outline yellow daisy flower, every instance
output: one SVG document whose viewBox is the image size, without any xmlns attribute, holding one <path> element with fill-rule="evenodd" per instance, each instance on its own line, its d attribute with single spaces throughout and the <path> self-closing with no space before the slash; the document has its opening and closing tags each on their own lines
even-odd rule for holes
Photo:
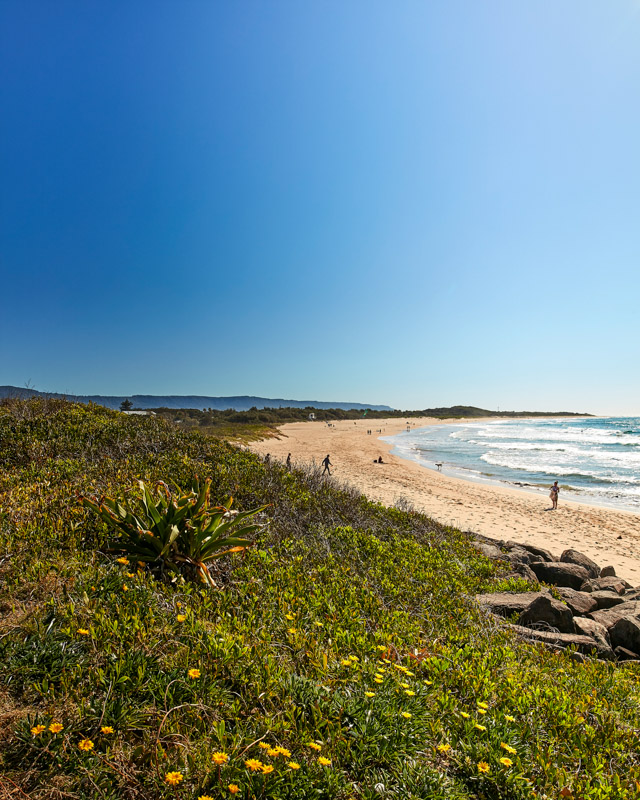
<svg viewBox="0 0 640 800">
<path fill-rule="evenodd" d="M 482 773 L 488 773 L 490 772 L 490 768 L 488 764 L 484 761 L 482 761 L 477 764 L 478 771 Z"/>
<path fill-rule="evenodd" d="M 229 792 L 233 795 L 237 794 L 240 790 L 240 788 L 235 784 L 229 784 L 227 788 L 228 788 Z"/>
<path fill-rule="evenodd" d="M 44 732 L 46 730 L 46 726 L 41 724 L 31 728 L 31 732 L 33 736 L 37 736 Z"/>
<path fill-rule="evenodd" d="M 322 745 L 319 744 L 314 742 L 312 742 L 308 744 L 308 748 L 309 747 L 314 750 L 319 751 L 322 749 Z"/>
<path fill-rule="evenodd" d="M 273 765 L 264 765 L 263 764 L 262 769 L 263 774 L 267 774 L 272 773 L 274 769 Z"/>
<path fill-rule="evenodd" d="M 250 759 L 245 761 L 245 766 L 251 771 L 260 771 L 264 765 L 262 762 L 256 759 Z"/>
<path fill-rule="evenodd" d="M 168 785 L 175 786 L 182 782 L 183 778 L 182 773 L 176 771 L 172 771 L 165 774 L 165 781 Z"/>
<path fill-rule="evenodd" d="M 366 697 L 370 698 L 375 696 L 375 692 L 368 691 L 364 693 Z"/>
<path fill-rule="evenodd" d="M 271 747 L 272 746 L 265 742 L 259 742 L 258 745 L 261 749 L 270 749 Z"/>
<path fill-rule="evenodd" d="M 408 712 L 401 712 L 401 716 L 405 718 L 406 719 L 410 719 L 412 716 L 412 714 Z"/>
<path fill-rule="evenodd" d="M 102 726 L 101 729 L 101 733 L 104 734 L 112 734 L 115 732 L 114 731 L 113 727 L 109 726 Z"/>
<path fill-rule="evenodd" d="M 499 759 L 500 763 L 507 767 L 511 767 L 513 765 L 513 761 L 509 758 L 505 757 Z"/>
<path fill-rule="evenodd" d="M 178 614 L 176 617 L 176 620 L 181 623 L 185 621 L 186 619 L 186 615 L 182 614 Z"/>
<path fill-rule="evenodd" d="M 189 669 L 188 676 L 188 677 L 192 679 L 196 679 L 200 678 L 201 674 L 200 670 L 195 668 Z"/>
<path fill-rule="evenodd" d="M 511 754 L 515 754 L 516 753 L 516 749 L 507 744 L 508 743 L 501 742 L 500 746 L 507 752 Z"/>
<path fill-rule="evenodd" d="M 474 727 L 479 730 L 481 731 L 485 731 L 487 730 L 486 726 L 481 725 L 476 723 Z"/>
<path fill-rule="evenodd" d="M 228 762 L 229 758 L 227 754 L 223 752 L 217 751 L 212 756 L 212 761 L 217 765 L 222 765 Z"/>
<path fill-rule="evenodd" d="M 515 722 L 515 718 L 513 716 L 509 715 L 505 715 L 505 720 L 509 722 Z"/>
<path fill-rule="evenodd" d="M 291 752 L 287 749 L 283 747 L 279 746 L 274 749 L 279 753 L 279 754 L 286 758 L 292 757 L 291 756 Z"/>
<path fill-rule="evenodd" d="M 130 563 L 128 559 L 125 557 L 121 557 L 117 559 L 117 563 L 124 565 L 128 565 Z"/>
<path fill-rule="evenodd" d="M 49 731 L 52 733 L 58 733 L 62 731 L 63 729 L 63 724 L 53 722 L 49 727 Z"/>
<path fill-rule="evenodd" d="M 87 752 L 91 751 L 94 747 L 94 743 L 89 739 L 84 739 L 79 742 L 78 746 L 82 751 Z"/>
<path fill-rule="evenodd" d="M 411 690 L 405 690 L 405 695 L 410 696 L 415 696 L 415 692 Z"/>
<path fill-rule="evenodd" d="M 301 769 L 300 768 L 300 764 L 292 761 L 287 763 L 287 765 L 290 769 L 295 770 Z"/>
<path fill-rule="evenodd" d="M 437 746 L 438 751 L 442 752 L 443 753 L 449 752 L 451 749 L 451 745 L 447 743 L 443 744 L 441 744 Z"/>
<path fill-rule="evenodd" d="M 77 630 L 77 633 L 80 635 L 86 636 L 90 634 L 90 631 L 87 629 L 81 628 Z"/>
<path fill-rule="evenodd" d="M 323 766 L 327 766 L 331 765 L 331 760 L 322 756 L 317 759 L 317 760 L 319 764 Z"/>
<path fill-rule="evenodd" d="M 460 713 L 463 718 L 468 719 L 470 718 L 470 714 L 466 712 L 462 711 Z"/>
</svg>

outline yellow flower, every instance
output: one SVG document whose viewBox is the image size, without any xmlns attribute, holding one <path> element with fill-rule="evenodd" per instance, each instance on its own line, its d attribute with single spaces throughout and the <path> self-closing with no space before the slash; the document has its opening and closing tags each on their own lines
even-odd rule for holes
<svg viewBox="0 0 640 800">
<path fill-rule="evenodd" d="M 182 782 L 183 776 L 179 771 L 174 771 L 166 773 L 165 777 L 165 781 L 168 785 L 175 786 Z"/>
<path fill-rule="evenodd" d="M 228 788 L 229 792 L 233 795 L 237 794 L 240 790 L 238 786 L 235 784 L 229 784 L 227 788 Z"/>
<path fill-rule="evenodd" d="M 409 689 L 410 687 L 411 686 L 407 683 L 401 683 L 400 686 L 405 689 Z"/>
<path fill-rule="evenodd" d="M 176 618 L 177 621 L 181 623 L 185 621 L 186 619 L 186 615 L 182 614 L 178 614 Z"/>
<path fill-rule="evenodd" d="M 586 719 L 582 716 L 578 716 L 576 719 L 576 723 L 579 724 L 583 723 L 585 720 Z"/>
<path fill-rule="evenodd" d="M 409 669 L 404 669 L 404 674 L 406 674 L 408 676 L 413 677 L 414 675 L 414 673 L 413 672 L 408 670 Z"/>
<path fill-rule="evenodd" d="M 260 771 L 264 765 L 262 762 L 256 759 L 250 759 L 245 761 L 245 765 L 249 770 L 254 771 Z"/>
<path fill-rule="evenodd" d="M 308 744 L 308 748 L 309 747 L 314 750 L 319 751 L 322 749 L 322 745 L 319 744 L 314 742 L 312 742 Z"/>
<path fill-rule="evenodd" d="M 490 773 L 490 768 L 489 766 L 486 762 L 482 761 L 477 764 L 478 771 L 482 773 Z"/>
<path fill-rule="evenodd" d="M 260 748 L 265 749 L 270 749 L 271 747 L 272 746 L 265 742 L 259 742 L 258 745 Z"/>
<path fill-rule="evenodd" d="M 79 742 L 78 747 L 83 751 L 87 752 L 91 751 L 94 747 L 94 743 L 89 739 L 84 739 Z"/>
<path fill-rule="evenodd" d="M 212 760 L 216 765 L 222 765 L 228 762 L 229 758 L 227 754 L 223 752 L 215 752 L 212 756 Z"/>
<path fill-rule="evenodd" d="M 293 615 L 290 614 L 286 614 L 285 617 L 286 619 L 291 621 L 295 619 Z"/>
<path fill-rule="evenodd" d="M 432 681 L 428 680 L 424 680 L 425 685 L 429 686 L 432 685 Z"/>
<path fill-rule="evenodd" d="M 126 573 L 126 576 L 130 578 L 134 578 L 135 577 L 134 573 L 128 573 L 130 572 Z"/>
<path fill-rule="evenodd" d="M 478 700 L 477 705 L 479 708 L 488 709 L 488 704 L 485 702 L 479 701 Z"/>
<path fill-rule="evenodd" d="M 291 752 L 287 749 L 283 747 L 279 746 L 275 748 L 274 748 L 279 754 L 286 758 L 290 757 L 291 756 Z"/>
<path fill-rule="evenodd" d="M 510 767 L 513 765 L 513 761 L 506 757 L 504 757 L 499 759 L 501 764 L 505 766 Z"/>
<path fill-rule="evenodd" d="M 212 797 L 208 795 L 202 795 L 200 796 L 199 796 L 198 800 L 214 800 L 213 797 Z"/>
<path fill-rule="evenodd" d="M 443 744 L 441 744 L 437 746 L 438 751 L 442 752 L 443 753 L 449 752 L 451 749 L 451 745 L 447 743 Z"/>
<path fill-rule="evenodd" d="M 515 718 L 513 716 L 509 715 L 505 715 L 505 720 L 509 722 L 515 722 Z"/>
<path fill-rule="evenodd" d="M 77 630 L 77 633 L 80 635 L 86 636 L 90 634 L 90 631 L 87 629 L 81 628 Z"/>
<path fill-rule="evenodd" d="M 487 710 L 483 708 L 478 708 L 477 711 L 478 714 L 485 715 L 487 714 Z"/>
<path fill-rule="evenodd" d="M 408 712 L 401 712 L 401 716 L 405 718 L 406 719 L 410 719 L 412 716 L 412 714 Z"/>
<path fill-rule="evenodd" d="M 344 659 L 346 660 L 341 661 L 341 665 L 346 666 L 351 666 L 351 661 L 348 659 Z"/>
<path fill-rule="evenodd" d="M 290 769 L 295 770 L 301 769 L 300 768 L 300 764 L 292 761 L 287 763 L 287 765 Z"/>
<path fill-rule="evenodd" d="M 101 728 L 101 733 L 104 734 L 112 734 L 115 732 L 114 731 L 113 727 L 109 726 L 104 726 L 102 727 Z"/>
<path fill-rule="evenodd" d="M 378 650 L 382 652 L 383 652 L 387 650 L 387 647 L 384 645 L 377 645 L 376 648 Z"/>
<path fill-rule="evenodd" d="M 263 774 L 267 774 L 272 773 L 274 769 L 273 765 L 264 765 L 263 764 L 262 769 Z"/>
<path fill-rule="evenodd" d="M 52 733 L 58 733 L 62 731 L 63 729 L 63 724 L 53 722 L 49 727 L 49 731 Z"/>
<path fill-rule="evenodd" d="M 376 677 L 375 679 L 374 677 L 374 682 L 378 684 L 382 684 L 383 683 L 383 679 L 381 678 Z"/>
<path fill-rule="evenodd" d="M 31 732 L 33 736 L 37 736 L 44 732 L 46 730 L 46 726 L 41 724 L 31 728 Z"/>
<path fill-rule="evenodd" d="M 331 765 L 331 760 L 322 756 L 321 755 L 318 759 L 318 763 L 323 766 L 327 766 Z"/>
<path fill-rule="evenodd" d="M 415 692 L 411 690 L 405 690 L 405 695 L 410 696 L 415 696 Z"/>
<path fill-rule="evenodd" d="M 292 627 L 288 629 L 288 633 L 292 634 L 293 635 L 297 634 L 297 629 L 293 627 Z"/>
<path fill-rule="evenodd" d="M 349 656 L 350 660 L 355 661 L 353 662 L 358 662 L 360 659 L 356 655 L 353 655 Z"/>
<path fill-rule="evenodd" d="M 267 755 L 271 757 L 276 757 L 280 754 L 278 749 L 276 748 L 269 748 L 271 749 L 267 750 Z"/>
<path fill-rule="evenodd" d="M 375 696 L 375 692 L 368 691 L 364 693 L 366 697 L 370 698 Z"/>
<path fill-rule="evenodd" d="M 481 725 L 476 723 L 475 726 L 475 728 L 481 731 L 485 731 L 487 730 L 486 726 Z"/>
<path fill-rule="evenodd" d="M 137 563 L 139 567 L 145 568 L 145 562 L 143 561 L 138 561 Z"/>
<path fill-rule="evenodd" d="M 117 559 L 117 563 L 119 563 L 123 565 L 127 565 L 130 563 L 128 559 L 126 557 L 122 557 Z"/>
<path fill-rule="evenodd" d="M 466 719 L 470 718 L 470 714 L 466 712 L 462 711 L 461 713 L 460 711 L 461 716 Z"/>
<path fill-rule="evenodd" d="M 192 679 L 196 679 L 200 678 L 201 674 L 200 670 L 195 668 L 189 669 L 188 676 L 188 677 Z"/>
<path fill-rule="evenodd" d="M 124 592 L 128 591 L 129 589 L 127 585 L 125 583 L 122 588 Z"/>
</svg>

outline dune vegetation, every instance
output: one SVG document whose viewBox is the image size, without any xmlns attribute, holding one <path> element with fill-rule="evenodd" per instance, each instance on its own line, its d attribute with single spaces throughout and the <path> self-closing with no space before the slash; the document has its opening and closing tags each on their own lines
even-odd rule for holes
<svg viewBox="0 0 640 800">
<path fill-rule="evenodd" d="M 133 417 L 99 407 L 41 399 L 4 401 L 0 415 L 0 796 L 41 798 L 241 798 L 498 800 L 569 797 L 596 800 L 637 797 L 640 787 L 640 673 L 636 665 L 585 660 L 518 641 L 510 631 L 483 613 L 472 598 L 477 592 L 522 588 L 474 549 L 466 535 L 405 508 L 385 508 L 311 470 L 291 470 L 196 431 L 186 431 L 159 417 Z M 187 496 L 196 477 L 210 488 L 209 504 L 223 503 L 231 495 L 239 512 L 267 507 L 252 517 L 251 545 L 207 562 L 208 580 L 196 569 L 159 569 L 151 549 L 139 559 L 109 523 L 81 497 L 109 497 L 130 509 L 142 509 L 140 479 L 150 488 L 162 481 L 174 498 Z"/>
</svg>

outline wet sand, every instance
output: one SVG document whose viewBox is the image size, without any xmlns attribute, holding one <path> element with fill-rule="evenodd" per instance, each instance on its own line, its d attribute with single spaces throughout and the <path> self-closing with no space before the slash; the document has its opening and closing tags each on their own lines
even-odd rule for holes
<svg viewBox="0 0 640 800">
<path fill-rule="evenodd" d="M 437 420 L 429 418 L 367 419 L 335 422 L 332 427 L 320 421 L 286 424 L 279 429 L 279 436 L 251 444 L 251 450 L 284 461 L 290 451 L 293 463 L 320 463 L 328 452 L 334 465 L 332 472 L 337 479 L 353 485 L 373 500 L 392 505 L 403 497 L 416 508 L 442 523 L 498 539 L 511 539 L 544 547 L 557 556 L 566 548 L 577 549 L 594 559 L 600 566 L 613 565 L 617 574 L 634 585 L 640 585 L 640 514 L 568 500 L 561 491 L 558 511 L 551 511 L 548 490 L 537 493 L 506 487 L 485 485 L 447 476 L 390 453 L 392 446 L 378 439 L 406 430 L 408 421 L 412 428 L 454 423 L 461 420 Z M 381 454 L 385 464 L 372 463 Z"/>
</svg>

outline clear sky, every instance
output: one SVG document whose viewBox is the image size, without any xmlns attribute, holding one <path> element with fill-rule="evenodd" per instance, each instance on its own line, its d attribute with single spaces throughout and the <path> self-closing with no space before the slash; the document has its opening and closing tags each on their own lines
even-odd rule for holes
<svg viewBox="0 0 640 800">
<path fill-rule="evenodd" d="M 640 414 L 640 2 L 636 0 L 508 0 L 330 1 L 101 0 L 3 0 L 0 6 L 0 235 L 2 306 L 0 317 L 0 383 L 77 393 L 255 395 L 300 399 L 349 400 L 413 408 L 460 403 L 488 407 Z"/>
</svg>

